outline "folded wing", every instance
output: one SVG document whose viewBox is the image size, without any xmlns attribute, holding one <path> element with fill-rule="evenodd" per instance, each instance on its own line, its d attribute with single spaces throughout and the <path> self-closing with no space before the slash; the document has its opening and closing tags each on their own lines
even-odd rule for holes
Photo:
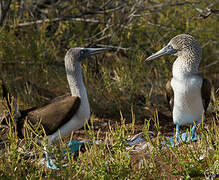
<svg viewBox="0 0 219 180">
<path fill-rule="evenodd" d="M 40 121 L 44 128 L 47 135 L 53 134 L 55 132 L 63 125 L 69 121 L 75 114 L 79 108 L 80 104 L 80 98 L 78 97 L 67 96 L 52 103 L 36 109 L 32 111 L 27 114 L 27 118 L 32 124 L 36 124 Z"/>
</svg>

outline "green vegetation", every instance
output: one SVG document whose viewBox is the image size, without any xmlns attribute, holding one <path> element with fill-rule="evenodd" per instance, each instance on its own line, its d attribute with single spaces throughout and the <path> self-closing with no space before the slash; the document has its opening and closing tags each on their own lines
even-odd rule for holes
<svg viewBox="0 0 219 180">
<path fill-rule="evenodd" d="M 21 141 L 17 138 L 14 123 L 10 122 L 9 134 L 7 142 L 0 152 L 0 175 L 2 179 L 36 179 L 40 178 L 75 179 L 148 179 L 174 177 L 188 179 L 193 178 L 203 178 L 208 175 L 219 173 L 219 143 L 218 120 L 219 100 L 218 31 L 219 33 L 218 15 L 214 13 L 207 17 L 208 12 L 207 8 L 219 9 L 219 5 L 216 0 L 204 1 L 166 1 L 162 0 L 148 1 L 134 1 L 130 0 L 120 1 L 89 0 L 81 1 L 72 0 L 55 1 L 51 5 L 38 1 L 27 0 L 25 1 L 12 1 L 1 29 L 0 38 L 0 78 L 3 79 L 21 109 L 42 104 L 57 96 L 69 93 L 69 88 L 67 83 L 63 60 L 67 50 L 72 47 L 101 47 L 110 46 L 114 49 L 106 54 L 85 61 L 82 65 L 85 85 L 86 85 L 92 112 L 91 123 L 83 130 L 78 131 L 73 134 L 73 138 L 86 138 L 92 141 L 101 140 L 106 143 L 98 145 L 86 145 L 86 152 L 80 152 L 78 158 L 68 157 L 69 166 L 57 171 L 50 170 L 40 164 L 43 154 L 43 147 L 39 146 L 30 129 L 25 141 Z M 183 33 L 188 33 L 195 37 L 203 47 L 203 57 L 200 67 L 201 74 L 210 80 L 214 87 L 207 117 L 204 124 L 198 130 L 204 136 L 200 141 L 172 148 L 161 148 L 158 140 L 174 130 L 174 124 L 159 114 L 170 116 L 164 96 L 164 89 L 167 79 L 171 77 L 171 68 L 175 57 L 163 57 L 152 62 L 145 63 L 144 59 L 165 45 L 174 36 Z M 135 153 L 127 149 L 124 143 L 125 139 L 143 130 L 143 132 L 152 149 Z M 55 155 L 59 156 L 65 147 L 65 143 L 61 143 Z M 158 110 L 158 116 L 148 113 L 149 109 Z M 148 135 L 149 130 L 154 132 L 154 137 L 150 139 Z M 20 150 L 36 152 L 30 156 Z M 5 107 L 1 101 L 0 112 L 4 112 Z M 202 14 L 197 10 L 203 10 Z M 46 20 L 41 22 L 36 20 Z M 107 122 L 107 126 L 102 125 Z"/>
</svg>

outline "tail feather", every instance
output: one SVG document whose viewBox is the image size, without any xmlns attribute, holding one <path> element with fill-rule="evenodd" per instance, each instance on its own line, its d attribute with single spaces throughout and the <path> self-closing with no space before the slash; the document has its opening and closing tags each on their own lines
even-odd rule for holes
<svg viewBox="0 0 219 180">
<path fill-rule="evenodd" d="M 2 79 L 1 78 L 2 84 L 1 82 L 2 90 L 2 97 L 3 99 L 6 103 L 6 107 L 11 114 L 12 112 L 12 110 L 17 117 L 20 112 L 18 110 L 16 102 L 15 103 L 14 99 L 8 90 L 7 86 L 6 85 Z"/>
<path fill-rule="evenodd" d="M 9 92 L 3 80 L 1 80 L 2 82 L 1 81 L 2 93 L 2 99 L 6 101 L 7 108 L 8 108 L 11 113 L 12 110 L 12 106 L 11 108 L 12 101 L 12 97 Z"/>
<path fill-rule="evenodd" d="M 17 104 L 16 104 L 8 90 L 8 89 L 5 82 L 4 83 L 3 79 L 0 79 L 2 91 L 2 98 L 5 103 L 3 104 L 5 105 L 8 112 L 7 113 L 2 116 L 4 117 L 0 117 L 0 123 L 4 125 L 8 124 L 7 123 L 7 120 L 12 117 L 11 116 L 12 113 L 14 117 L 13 118 L 16 122 L 20 116 L 20 113 L 17 108 Z"/>
</svg>

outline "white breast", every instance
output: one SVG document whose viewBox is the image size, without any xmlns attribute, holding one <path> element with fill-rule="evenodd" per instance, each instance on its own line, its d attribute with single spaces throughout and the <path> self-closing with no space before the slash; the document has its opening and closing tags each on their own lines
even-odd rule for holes
<svg viewBox="0 0 219 180">
<path fill-rule="evenodd" d="M 83 126 L 87 119 L 88 121 L 90 117 L 90 108 L 89 103 L 87 98 L 87 94 L 84 94 L 81 98 L 81 103 L 79 108 L 75 115 L 65 124 L 61 127 L 56 132 L 49 136 L 48 135 L 48 139 L 49 143 L 52 143 L 58 140 L 61 134 L 61 137 L 63 137 L 71 135 L 72 131 L 77 130 L 83 127 Z M 86 90 L 85 91 L 86 93 Z"/>
<path fill-rule="evenodd" d="M 79 62 L 75 62 L 74 66 L 73 66 L 71 71 L 68 71 L 72 73 L 68 73 L 67 71 L 67 77 L 71 91 L 72 96 L 75 96 L 80 97 L 80 101 L 81 100 L 79 109 L 77 111 L 69 121 L 61 127 L 54 133 L 52 135 L 48 136 L 48 139 L 50 143 L 54 142 L 59 139 L 59 136 L 63 137 L 71 135 L 72 131 L 80 129 L 84 124 L 90 117 L 90 108 L 86 90 L 83 80 L 81 71 L 80 64 Z M 68 66 L 69 69 L 72 66 Z"/>
<path fill-rule="evenodd" d="M 177 123 L 180 125 L 188 124 L 192 124 L 193 122 L 200 123 L 202 119 L 202 117 L 204 110 L 201 95 L 202 78 L 200 76 L 196 75 L 185 75 L 184 78 L 179 79 L 175 77 L 172 78 L 171 83 L 174 93 L 174 99 L 173 116 L 173 120 L 175 124 Z"/>
</svg>

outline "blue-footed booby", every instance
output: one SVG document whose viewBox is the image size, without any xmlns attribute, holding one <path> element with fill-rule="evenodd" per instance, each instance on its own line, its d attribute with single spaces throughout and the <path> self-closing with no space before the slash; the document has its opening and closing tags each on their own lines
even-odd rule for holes
<svg viewBox="0 0 219 180">
<path fill-rule="evenodd" d="M 15 110 L 18 133 L 20 137 L 23 136 L 24 130 L 23 126 L 25 121 L 27 120 L 34 124 L 38 123 L 40 121 L 43 126 L 48 137 L 48 143 L 50 144 L 58 140 L 60 136 L 63 137 L 70 135 L 72 131 L 79 129 L 84 125 L 85 121 L 90 118 L 90 107 L 85 86 L 83 80 L 80 63 L 85 59 L 90 56 L 105 52 L 110 49 L 106 48 L 72 48 L 67 51 L 65 58 L 65 66 L 66 70 L 67 78 L 71 92 L 71 96 L 67 96 L 62 98 L 58 98 L 49 102 L 45 105 L 41 107 L 36 107 L 21 111 Z M 4 95 L 7 99 L 7 104 L 9 105 L 8 95 Z"/>
<path fill-rule="evenodd" d="M 191 133 L 191 140 L 193 141 L 198 140 L 195 133 L 196 129 L 195 125 L 201 122 L 204 115 L 206 111 L 210 101 L 211 91 L 211 86 L 210 82 L 206 79 L 204 79 L 200 76 L 198 68 L 202 57 L 202 50 L 200 44 L 190 35 L 184 34 L 180 34 L 171 39 L 169 43 L 163 48 L 157 52 L 146 59 L 148 61 L 159 57 L 165 55 L 174 55 L 178 57 L 173 64 L 172 71 L 173 76 L 171 80 L 167 82 L 166 87 L 166 95 L 171 111 L 172 109 L 173 121 L 176 126 L 176 134 L 174 139 L 174 137 L 170 139 L 171 146 L 173 146 L 179 143 L 180 139 L 184 141 L 189 141 L 188 133 L 183 133 L 180 138 L 180 126 L 187 124 L 194 124 Z"/>
</svg>

